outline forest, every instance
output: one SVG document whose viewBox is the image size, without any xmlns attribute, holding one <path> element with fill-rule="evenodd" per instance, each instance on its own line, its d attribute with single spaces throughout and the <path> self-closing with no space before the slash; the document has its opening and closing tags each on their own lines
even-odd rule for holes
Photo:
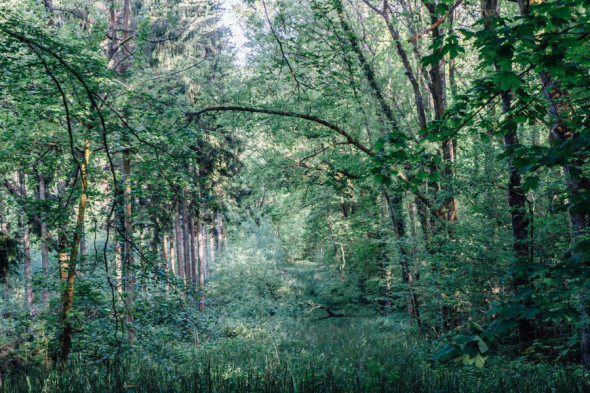
<svg viewBox="0 0 590 393">
<path fill-rule="evenodd" d="M 1 0 L 0 5 L 0 393 L 305 392 L 590 392 L 590 0 Z"/>
</svg>

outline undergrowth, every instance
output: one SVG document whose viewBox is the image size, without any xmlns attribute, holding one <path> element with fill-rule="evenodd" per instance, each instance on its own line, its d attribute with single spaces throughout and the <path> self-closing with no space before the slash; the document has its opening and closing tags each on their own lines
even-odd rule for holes
<svg viewBox="0 0 590 393">
<path fill-rule="evenodd" d="M 193 345 L 173 341 L 159 349 L 157 353 L 146 351 L 139 347 L 126 351 L 116 360 L 89 362 L 80 357 L 72 359 L 67 368 L 60 370 L 40 365 L 13 370 L 4 377 L 2 393 L 66 392 L 70 393 L 109 392 L 371 392 L 517 392 L 528 393 L 551 392 L 587 392 L 590 387 L 589 379 L 580 368 L 561 368 L 554 364 L 507 360 L 500 357 L 490 358 L 484 368 L 468 367 L 453 362 L 441 363 L 433 360 L 427 341 L 385 319 L 342 318 L 335 320 L 284 323 L 245 328 L 226 337 L 220 337 Z"/>
</svg>

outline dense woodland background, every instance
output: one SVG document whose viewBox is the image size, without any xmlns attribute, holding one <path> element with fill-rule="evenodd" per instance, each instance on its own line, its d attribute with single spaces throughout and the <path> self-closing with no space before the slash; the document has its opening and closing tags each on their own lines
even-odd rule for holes
<svg viewBox="0 0 590 393">
<path fill-rule="evenodd" d="M 590 165 L 590 3 L 586 0 L 246 0 L 242 1 L 186 0 L 6 0 L 0 3 L 0 340 L 0 392 L 285 392 L 468 392 L 585 392 L 590 386 Z M 221 23 L 229 17 L 234 21 L 233 32 Z"/>
</svg>

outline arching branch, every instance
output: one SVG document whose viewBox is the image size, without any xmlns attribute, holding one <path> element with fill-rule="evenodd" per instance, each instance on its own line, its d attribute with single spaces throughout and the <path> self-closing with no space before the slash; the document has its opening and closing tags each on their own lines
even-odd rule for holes
<svg viewBox="0 0 590 393">
<path fill-rule="evenodd" d="M 238 112 L 257 113 L 304 119 L 319 124 L 336 132 L 346 138 L 348 144 L 352 145 L 363 152 L 373 157 L 376 153 L 369 148 L 365 146 L 359 141 L 339 126 L 314 116 L 298 113 L 256 108 L 233 106 L 218 106 L 206 108 L 195 112 L 185 113 L 190 122 L 203 114 L 209 112 L 229 111 Z"/>
</svg>

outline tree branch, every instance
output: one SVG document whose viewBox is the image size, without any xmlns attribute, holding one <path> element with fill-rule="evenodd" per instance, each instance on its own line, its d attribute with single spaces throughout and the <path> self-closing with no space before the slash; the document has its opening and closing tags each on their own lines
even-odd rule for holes
<svg viewBox="0 0 590 393">
<path fill-rule="evenodd" d="M 365 146 L 359 141 L 347 132 L 337 125 L 326 121 L 315 116 L 290 112 L 264 109 L 234 106 L 217 106 L 207 108 L 194 112 L 185 113 L 189 121 L 191 121 L 205 113 L 210 112 L 229 111 L 238 112 L 257 113 L 304 119 L 319 124 L 336 132 L 341 135 L 346 139 L 348 144 L 352 145 L 361 151 L 373 157 L 376 153 L 369 148 Z"/>
<path fill-rule="evenodd" d="M 419 33 L 408 39 L 408 43 L 416 40 L 427 34 L 438 27 L 462 2 L 464 0 L 458 0 L 447 12 L 442 18 L 440 18 L 433 24 L 425 30 Z"/>
</svg>

